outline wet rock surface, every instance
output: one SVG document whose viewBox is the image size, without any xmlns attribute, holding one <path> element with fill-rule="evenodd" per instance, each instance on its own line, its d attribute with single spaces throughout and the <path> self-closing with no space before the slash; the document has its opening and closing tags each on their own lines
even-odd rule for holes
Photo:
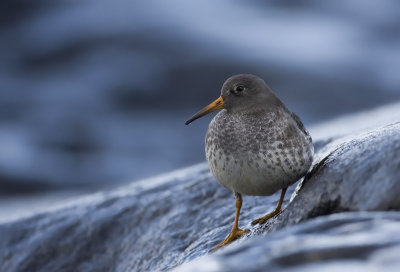
<svg viewBox="0 0 400 272">
<path fill-rule="evenodd" d="M 202 257 L 177 268 L 173 271 L 284 271 L 396 271 L 400 264 L 399 256 L 400 252 L 400 212 L 373 212 L 369 213 L 361 212 L 353 213 L 343 213 L 325 216 L 260 237 L 250 239 L 242 243 L 237 244 L 219 253 Z"/>
<path fill-rule="evenodd" d="M 208 255 L 209 249 L 222 240 L 230 230 L 234 214 L 234 196 L 218 184 L 209 172 L 206 164 L 202 164 L 161 176 L 137 182 L 119 189 L 87 196 L 60 207 L 55 207 L 38 215 L 0 225 L 0 271 L 155 271 L 176 268 L 181 271 L 244 271 L 263 271 L 270 267 L 283 270 L 320 269 L 327 267 L 361 268 L 371 271 L 382 266 L 392 268 L 398 265 L 399 240 L 400 204 L 398 196 L 400 192 L 400 122 L 365 132 L 316 142 L 317 150 L 314 167 L 295 191 L 295 185 L 289 188 L 287 196 L 292 195 L 292 202 L 286 199 L 284 205 L 288 207 L 280 214 L 262 226 L 250 226 L 251 220 L 273 209 L 280 194 L 269 197 L 245 197 L 239 225 L 252 230 L 247 236 L 217 253 Z M 346 212 L 312 221 L 308 219 L 339 212 Z"/>
</svg>

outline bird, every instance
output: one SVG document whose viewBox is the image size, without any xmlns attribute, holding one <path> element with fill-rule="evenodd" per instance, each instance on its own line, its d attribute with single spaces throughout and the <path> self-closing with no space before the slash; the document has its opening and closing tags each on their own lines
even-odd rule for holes
<svg viewBox="0 0 400 272">
<path fill-rule="evenodd" d="M 260 77 L 250 74 L 238 74 L 227 79 L 222 86 L 219 98 L 195 114 L 185 122 L 186 125 L 203 116 L 217 110 L 221 110 L 211 121 L 206 132 L 205 143 L 206 158 L 211 172 L 220 184 L 234 193 L 236 201 L 235 217 L 231 231 L 226 238 L 211 250 L 215 250 L 228 244 L 247 233 L 249 229 L 241 229 L 238 225 L 240 212 L 242 205 L 242 195 L 257 196 L 270 196 L 281 189 L 280 198 L 275 209 L 266 215 L 252 221 L 252 225 L 262 224 L 281 212 L 284 199 L 287 188 L 304 176 L 308 171 L 313 161 L 314 149 L 311 136 L 298 116 L 289 110 Z"/>
</svg>

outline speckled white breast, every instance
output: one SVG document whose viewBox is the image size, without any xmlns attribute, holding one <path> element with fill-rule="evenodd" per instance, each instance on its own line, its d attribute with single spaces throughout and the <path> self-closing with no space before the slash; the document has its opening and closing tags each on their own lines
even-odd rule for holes
<svg viewBox="0 0 400 272">
<path fill-rule="evenodd" d="M 213 174 L 222 185 L 232 191 L 248 195 L 256 195 L 265 196 L 273 193 L 292 184 L 305 175 L 312 162 L 313 148 L 310 136 L 299 128 L 295 121 L 286 113 L 270 113 L 262 118 L 258 117 L 256 123 L 252 116 L 229 114 L 222 110 L 210 123 L 206 137 L 206 157 Z"/>
</svg>

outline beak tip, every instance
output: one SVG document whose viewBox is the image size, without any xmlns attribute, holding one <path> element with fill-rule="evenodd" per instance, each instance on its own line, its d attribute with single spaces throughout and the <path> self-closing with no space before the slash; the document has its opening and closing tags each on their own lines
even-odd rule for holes
<svg viewBox="0 0 400 272">
<path fill-rule="evenodd" d="M 220 95 L 220 97 L 209 105 L 204 108 L 198 112 L 185 122 L 185 125 L 188 125 L 199 118 L 207 114 L 219 109 L 223 109 L 224 107 L 224 102 L 222 97 Z"/>
</svg>

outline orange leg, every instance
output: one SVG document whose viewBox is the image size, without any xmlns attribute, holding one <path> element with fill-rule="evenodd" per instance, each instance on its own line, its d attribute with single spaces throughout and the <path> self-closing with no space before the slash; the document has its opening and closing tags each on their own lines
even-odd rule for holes
<svg viewBox="0 0 400 272">
<path fill-rule="evenodd" d="M 286 191 L 287 191 L 287 187 L 282 189 L 280 198 L 278 204 L 275 209 L 271 212 L 262 217 L 259 218 L 253 221 L 252 220 L 252 225 L 261 224 L 265 223 L 267 220 L 278 214 L 281 210 L 282 205 Z"/>
<path fill-rule="evenodd" d="M 235 193 L 236 201 L 236 210 L 235 217 L 232 229 L 228 236 L 220 243 L 211 249 L 212 251 L 224 246 L 230 243 L 249 231 L 248 229 L 243 229 L 238 228 L 238 224 L 241 206 L 242 206 L 242 197 L 239 193 Z"/>
</svg>

